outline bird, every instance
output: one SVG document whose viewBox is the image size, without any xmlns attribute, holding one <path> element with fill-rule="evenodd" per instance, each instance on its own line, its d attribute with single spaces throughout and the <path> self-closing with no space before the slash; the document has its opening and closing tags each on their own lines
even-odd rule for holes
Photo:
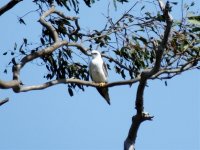
<svg viewBox="0 0 200 150">
<path fill-rule="evenodd" d="M 92 50 L 91 54 L 92 58 L 91 62 L 90 60 L 89 69 L 89 74 L 93 82 L 98 83 L 99 83 L 99 86 L 103 86 L 104 84 L 108 82 L 108 73 L 106 65 L 101 56 L 100 52 L 97 50 Z M 106 101 L 110 106 L 110 100 L 108 91 L 108 87 L 98 87 L 96 88 L 101 95 Z"/>
</svg>

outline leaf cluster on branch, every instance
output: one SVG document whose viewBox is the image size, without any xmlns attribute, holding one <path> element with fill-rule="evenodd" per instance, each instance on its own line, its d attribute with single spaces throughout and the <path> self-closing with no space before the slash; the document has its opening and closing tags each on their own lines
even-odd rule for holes
<svg viewBox="0 0 200 150">
<path fill-rule="evenodd" d="M 83 84 L 82 80 L 87 81 L 89 80 L 88 69 L 88 56 L 90 56 L 90 51 L 94 47 L 99 47 L 104 50 L 107 50 L 101 55 L 108 60 L 107 67 L 114 71 L 128 81 L 124 81 L 124 84 L 132 84 L 134 79 L 140 80 L 140 77 L 143 70 L 150 70 L 154 66 L 156 58 L 156 51 L 159 45 L 161 44 L 165 27 L 165 15 L 160 11 L 153 12 L 145 11 L 145 5 L 142 6 L 140 10 L 143 15 L 140 16 L 134 15 L 133 10 L 139 3 L 138 1 L 133 3 L 132 7 L 117 20 L 114 20 L 108 13 L 107 22 L 102 30 L 96 30 L 96 29 L 86 32 L 81 30 L 78 17 L 71 16 L 67 16 L 62 12 L 57 10 L 55 4 L 59 6 L 65 6 L 74 8 L 76 13 L 75 6 L 79 6 L 78 1 L 42 1 L 37 0 L 32 1 L 38 5 L 37 13 L 41 14 L 39 21 L 43 27 L 40 42 L 37 47 L 33 47 L 29 39 L 24 38 L 23 43 L 17 49 L 17 43 L 15 43 L 14 50 L 10 53 L 13 57 L 9 64 L 13 65 L 14 81 L 9 81 L 16 84 L 9 86 L 3 86 L 3 81 L 1 81 L 1 88 L 12 88 L 17 92 L 24 91 L 20 83 L 23 82 L 19 77 L 20 71 L 25 64 L 36 59 L 40 59 L 47 69 L 47 74 L 43 76 L 48 80 L 58 80 L 56 83 L 64 83 L 58 81 L 62 79 L 71 79 L 72 83 L 67 85 L 73 89 L 77 87 L 84 90 Z M 179 74 L 184 71 L 192 69 L 199 68 L 198 62 L 199 60 L 199 49 L 198 45 L 199 41 L 199 27 L 188 21 L 183 23 L 184 20 L 173 22 L 173 31 L 169 37 L 168 42 L 161 61 L 161 67 L 157 73 L 150 78 L 155 79 L 169 79 Z M 74 81 L 70 78 L 76 78 L 75 84 Z M 4 55 L 9 54 L 6 51 Z M 45 84 L 47 87 L 51 84 Z M 77 82 L 78 78 L 81 82 Z M 86 85 L 93 85 L 89 83 Z M 70 80 L 69 81 L 65 83 L 70 83 Z"/>
<path fill-rule="evenodd" d="M 33 47 L 29 39 L 24 38 L 23 43 L 17 49 L 17 43 L 15 43 L 14 50 L 10 53 L 13 57 L 8 65 L 13 65 L 13 81 L 8 82 L 0 81 L 1 88 L 13 88 L 15 92 L 25 91 L 20 83 L 23 82 L 19 77 L 20 71 L 25 64 L 39 58 L 46 67 L 48 73 L 43 77 L 49 80 L 57 80 L 56 84 L 61 83 L 60 79 L 68 79 L 68 86 L 71 90 L 77 87 L 84 90 L 84 82 L 89 80 L 88 69 L 88 56 L 90 56 L 90 50 L 94 47 L 100 47 L 103 49 L 108 49 L 101 55 L 110 62 L 107 65 L 109 69 L 113 70 L 127 81 L 120 81 L 120 84 L 130 84 L 140 80 L 141 72 L 144 70 L 149 70 L 154 66 L 156 58 L 156 50 L 162 41 L 165 24 L 165 16 L 161 11 L 153 12 L 145 11 L 145 5 L 142 6 L 140 10 L 143 15 L 142 16 L 134 15 L 133 10 L 138 4 L 140 2 L 134 2 L 132 7 L 117 20 L 114 21 L 112 17 L 108 14 L 107 18 L 107 22 L 102 30 L 99 31 L 95 29 L 88 32 L 83 32 L 80 27 L 78 17 L 66 16 L 63 12 L 56 10 L 55 3 L 59 6 L 72 7 L 76 13 L 79 6 L 79 1 L 44 1 L 37 0 L 32 1 L 38 5 L 37 13 L 41 14 L 39 21 L 43 27 L 40 39 L 40 43 L 37 47 Z M 189 21 L 196 18 L 194 17 L 190 17 L 188 22 L 178 21 L 174 22 L 173 29 L 174 29 L 169 38 L 165 52 L 161 61 L 161 67 L 157 73 L 150 78 L 155 79 L 169 79 L 179 74 L 184 71 L 197 68 L 199 69 L 198 60 L 199 62 L 199 49 L 198 45 L 199 41 L 199 29 L 198 25 L 193 24 Z M 38 89 L 35 87 L 49 87 L 51 82 L 52 81 L 36 86 L 32 89 Z M 85 1 L 88 6 L 95 1 Z M 87 83 L 87 85 L 94 85 L 91 83 Z M 21 16 L 21 21 L 22 19 L 25 25 L 25 22 Z M 29 90 L 34 86 L 29 86 Z M 8 72 L 5 68 L 4 73 Z M 6 51 L 4 55 L 9 54 Z M 78 78 L 81 82 L 77 82 Z M 84 46 L 89 44 L 89 47 Z M 111 85 L 117 85 L 116 83 Z M 74 82 L 75 77 L 76 82 Z"/>
</svg>

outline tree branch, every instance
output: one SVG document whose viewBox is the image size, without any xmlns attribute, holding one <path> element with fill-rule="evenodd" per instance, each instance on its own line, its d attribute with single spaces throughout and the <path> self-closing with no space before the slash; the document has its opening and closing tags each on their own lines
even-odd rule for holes
<svg viewBox="0 0 200 150">
<path fill-rule="evenodd" d="M 71 79 L 60 79 L 51 81 L 41 84 L 37 85 L 33 85 L 29 86 L 21 85 L 18 91 L 19 92 L 25 92 L 33 90 L 40 90 L 45 89 L 58 84 L 67 84 L 71 83 L 83 85 L 88 86 L 95 87 L 99 87 L 101 86 L 97 83 L 93 83 L 95 82 L 81 80 L 73 78 L 69 78 Z M 118 81 L 107 83 L 102 87 L 111 87 L 123 85 L 132 85 L 132 84 L 137 82 L 141 79 L 139 77 L 131 80 L 119 81 Z"/>
<path fill-rule="evenodd" d="M 16 86 L 18 86 L 19 83 L 15 80 L 7 81 L 0 80 L 0 89 L 8 89 L 12 88 Z"/>
<path fill-rule="evenodd" d="M 45 21 L 45 18 L 51 14 L 55 12 L 55 6 L 52 6 L 50 9 L 43 13 L 39 20 L 40 23 L 50 31 L 53 37 L 53 39 L 56 43 L 59 39 L 58 34 L 56 30 L 49 22 Z"/>
<path fill-rule="evenodd" d="M 147 80 L 150 78 L 160 70 L 160 66 L 162 57 L 168 41 L 172 25 L 172 18 L 170 14 L 169 13 L 169 2 L 167 2 L 164 9 L 163 10 L 163 6 L 160 0 L 158 0 L 158 2 L 160 6 L 162 11 L 165 18 L 166 23 L 166 27 L 162 41 L 156 49 L 156 58 L 154 67 L 149 71 L 143 71 L 141 75 L 141 77 L 137 91 L 136 99 L 135 103 L 135 107 L 137 111 L 137 114 L 133 117 L 132 124 L 129 131 L 128 135 L 124 143 L 124 150 L 134 150 L 135 148 L 135 143 L 137 135 L 138 130 L 141 123 L 146 120 L 150 120 L 154 117 L 149 115 L 148 116 L 144 115 L 147 113 L 144 113 L 144 104 L 143 106 L 144 101 L 143 97 L 146 84 Z"/>
<path fill-rule="evenodd" d="M 4 14 L 6 12 L 11 9 L 17 4 L 22 1 L 24 0 L 11 0 L 11 1 L 7 3 L 7 4 L 0 8 L 0 16 Z"/>
</svg>

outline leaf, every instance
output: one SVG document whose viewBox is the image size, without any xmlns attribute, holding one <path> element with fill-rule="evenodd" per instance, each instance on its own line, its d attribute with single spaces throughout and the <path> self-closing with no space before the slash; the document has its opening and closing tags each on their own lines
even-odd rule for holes
<svg viewBox="0 0 200 150">
<path fill-rule="evenodd" d="M 27 45 L 27 39 L 25 37 L 23 40 L 25 45 Z"/>
<path fill-rule="evenodd" d="M 194 19 L 190 19 L 189 21 L 191 24 L 200 25 L 200 21 Z"/>
<path fill-rule="evenodd" d="M 71 58 L 72 57 L 71 53 L 72 55 L 72 51 L 69 49 L 68 49 L 65 51 L 67 55 Z"/>
<path fill-rule="evenodd" d="M 15 62 L 15 58 L 11 58 L 13 59 L 11 60 L 13 64 L 13 65 L 17 65 L 16 60 Z"/>
<path fill-rule="evenodd" d="M 19 18 L 19 23 L 22 24 L 26 25 L 25 21 L 21 18 Z"/>
<path fill-rule="evenodd" d="M 24 55 L 26 55 L 25 51 L 22 49 L 24 44 L 22 44 L 19 49 L 19 52 Z"/>
<path fill-rule="evenodd" d="M 7 69 L 6 70 L 5 68 L 4 73 L 7 74 Z"/>
<path fill-rule="evenodd" d="M 4 52 L 3 55 L 7 55 L 7 52 Z"/>
<path fill-rule="evenodd" d="M 142 6 L 141 10 L 142 10 L 146 7 L 144 6 L 146 5 Z"/>
<path fill-rule="evenodd" d="M 107 69 L 110 70 L 111 70 L 110 65 L 109 64 L 105 64 L 107 65 Z"/>
<path fill-rule="evenodd" d="M 167 81 L 165 81 L 165 86 L 167 86 Z"/>
<path fill-rule="evenodd" d="M 193 24 L 198 25 L 200 25 L 200 16 L 192 16 L 188 17 L 189 20 L 188 21 Z"/>
<path fill-rule="evenodd" d="M 193 2 L 189 5 L 192 6 L 196 5 L 195 4 L 195 2 Z"/>
<path fill-rule="evenodd" d="M 72 87 L 68 87 L 68 92 L 71 97 L 74 95 L 73 92 L 74 91 L 70 88 Z"/>
<path fill-rule="evenodd" d="M 179 3 L 177 2 L 171 2 L 172 4 L 177 5 Z"/>
<path fill-rule="evenodd" d="M 73 36 L 74 35 L 68 37 L 73 41 L 76 42 L 78 41 L 78 36 L 75 35 Z"/>
<path fill-rule="evenodd" d="M 46 65 L 47 70 L 50 71 L 50 69 L 48 65 Z"/>
<path fill-rule="evenodd" d="M 83 91 L 84 91 L 83 85 L 77 84 L 78 87 Z"/>
<path fill-rule="evenodd" d="M 116 0 L 113 0 L 113 2 L 115 10 L 117 10 L 117 7 Z"/>
<path fill-rule="evenodd" d="M 118 75 L 121 71 L 121 69 L 117 66 L 115 66 L 115 70 L 117 74 L 118 72 Z"/>
<path fill-rule="evenodd" d="M 67 9 L 68 10 L 70 11 L 70 9 L 67 4 L 67 0 L 63 0 L 61 1 L 62 5 L 64 5 Z"/>
<path fill-rule="evenodd" d="M 113 51 L 116 55 L 121 56 L 121 54 L 120 50 L 113 50 Z"/>
<path fill-rule="evenodd" d="M 128 2 L 128 0 L 116 0 L 119 2 L 123 3 L 124 2 Z"/>
<path fill-rule="evenodd" d="M 17 48 L 17 43 L 15 43 L 14 46 L 14 50 L 18 49 Z"/>
<path fill-rule="evenodd" d="M 72 0 L 73 8 L 74 6 L 74 10 L 77 14 L 79 11 L 79 7 L 78 6 L 79 2 L 76 0 Z"/>
<path fill-rule="evenodd" d="M 121 73 L 122 78 L 125 79 L 126 77 L 125 72 L 124 74 L 124 70 L 122 70 Z"/>
<path fill-rule="evenodd" d="M 52 77 L 52 75 L 51 74 L 47 74 L 46 77 L 46 79 L 51 79 Z"/>
<path fill-rule="evenodd" d="M 133 73 L 133 71 L 131 70 L 129 70 L 129 75 L 131 78 L 132 80 L 134 78 Z"/>
<path fill-rule="evenodd" d="M 43 46 L 45 43 L 45 42 L 43 38 L 40 38 L 40 40 Z"/>
<path fill-rule="evenodd" d="M 199 32 L 200 31 L 200 27 L 194 27 L 193 29 L 192 27 L 192 32 Z"/>
<path fill-rule="evenodd" d="M 89 7 L 91 7 L 91 0 L 84 0 L 85 4 Z"/>
<path fill-rule="evenodd" d="M 31 50 L 31 54 L 35 53 L 37 51 L 35 50 Z"/>
<path fill-rule="evenodd" d="M 145 38 L 141 36 L 137 39 L 141 41 L 146 45 L 148 44 L 147 39 L 145 39 Z"/>
</svg>

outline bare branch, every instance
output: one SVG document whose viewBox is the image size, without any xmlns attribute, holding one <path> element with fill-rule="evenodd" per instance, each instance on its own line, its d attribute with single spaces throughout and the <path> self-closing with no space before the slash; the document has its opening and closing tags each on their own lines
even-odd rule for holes
<svg viewBox="0 0 200 150">
<path fill-rule="evenodd" d="M 81 80 L 73 78 L 69 78 L 71 79 L 60 79 L 51 81 L 38 85 L 27 86 L 23 85 L 23 87 L 21 84 L 19 91 L 17 92 L 25 92 L 33 90 L 40 90 L 45 89 L 58 84 L 67 84 L 72 83 L 88 86 L 94 87 L 98 87 L 101 86 L 97 83 L 92 82 L 88 81 Z M 104 85 L 103 87 L 111 87 L 123 85 L 132 85 L 134 83 L 138 82 L 140 79 L 140 77 L 130 80 L 121 81 L 111 82 Z"/>
<path fill-rule="evenodd" d="M 68 20 L 74 21 L 78 19 L 78 17 L 76 17 L 66 16 L 63 12 L 56 10 L 55 10 L 52 12 L 58 15 L 63 18 L 67 19 Z"/>
<path fill-rule="evenodd" d="M 155 79 L 159 77 L 160 75 L 164 74 L 168 74 L 168 76 L 173 75 L 173 78 L 176 74 L 177 75 L 183 72 L 193 68 L 194 67 L 193 64 L 198 62 L 200 61 L 200 57 L 199 57 L 197 58 L 196 58 L 192 60 L 187 62 L 180 67 L 179 68 L 171 69 L 162 69 L 153 75 L 150 79 Z M 166 79 L 169 77 L 161 77 L 163 78 L 159 78 L 162 79 Z"/>
<path fill-rule="evenodd" d="M 53 37 L 53 39 L 55 42 L 59 40 L 58 34 L 54 27 L 48 22 L 46 21 L 45 20 L 46 17 L 55 12 L 55 6 L 52 6 L 51 8 L 44 13 L 42 15 L 39 20 L 40 23 L 44 26 L 52 33 Z"/>
<path fill-rule="evenodd" d="M 22 1 L 24 0 L 11 0 L 11 1 L 7 3 L 7 4 L 0 8 L 0 16 L 4 14 L 6 12 L 11 9 L 17 4 Z"/>
<path fill-rule="evenodd" d="M 158 0 L 158 3 L 161 10 L 163 12 L 165 8 L 165 5 L 163 1 L 162 0 Z"/>
<path fill-rule="evenodd" d="M 147 120 L 152 121 L 152 120 L 154 116 L 150 116 L 149 113 L 145 112 L 141 112 L 143 113 L 140 115 L 136 115 L 132 117 L 132 123 L 129 131 L 128 138 L 125 140 L 124 145 L 124 150 L 135 150 L 134 144 L 131 143 L 135 143 L 136 138 L 134 137 L 137 137 L 137 132 L 140 126 L 140 125 L 142 122 Z M 132 139 L 135 141 L 130 141 Z"/>
<path fill-rule="evenodd" d="M 88 52 L 89 49 L 84 48 L 81 44 L 72 42 L 68 43 L 65 45 L 75 47 L 81 51 L 81 52 L 87 56 L 91 56 L 90 55 Z"/>
<path fill-rule="evenodd" d="M 16 86 L 19 86 L 17 85 L 20 83 L 15 80 L 8 81 L 4 81 L 0 80 L 0 89 L 8 89 L 12 88 Z"/>
</svg>

